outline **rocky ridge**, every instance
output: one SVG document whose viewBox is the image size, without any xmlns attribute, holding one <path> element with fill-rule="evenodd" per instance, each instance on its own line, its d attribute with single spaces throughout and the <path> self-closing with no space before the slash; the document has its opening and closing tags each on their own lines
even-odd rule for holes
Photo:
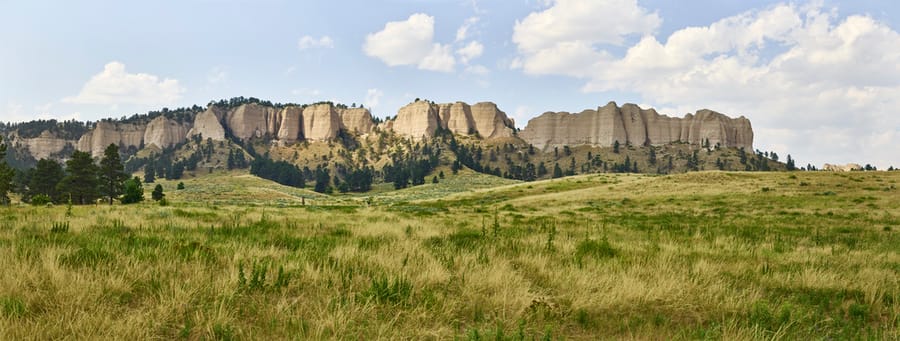
<svg viewBox="0 0 900 341">
<path fill-rule="evenodd" d="M 682 118 L 672 117 L 658 114 L 654 109 L 643 109 L 633 104 L 628 104 L 618 107 L 614 101 L 605 106 L 575 114 L 564 112 L 548 112 L 530 120 L 527 125 L 519 134 L 522 139 L 540 149 L 544 150 L 555 147 L 582 145 L 611 146 L 616 142 L 638 146 L 649 145 L 661 145 L 677 142 L 683 142 L 693 144 L 702 144 L 707 141 L 711 145 L 726 147 L 745 148 L 752 151 L 753 135 L 750 121 L 744 117 L 732 118 L 717 112 L 705 109 L 686 115 Z"/>
</svg>

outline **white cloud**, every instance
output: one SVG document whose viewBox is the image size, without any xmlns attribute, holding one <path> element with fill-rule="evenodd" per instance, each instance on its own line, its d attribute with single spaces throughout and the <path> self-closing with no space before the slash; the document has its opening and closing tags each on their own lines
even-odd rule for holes
<svg viewBox="0 0 900 341">
<path fill-rule="evenodd" d="M 170 104 L 176 102 L 184 91 L 177 80 L 168 78 L 161 80 L 157 76 L 143 73 L 131 74 L 126 72 L 125 65 L 119 62 L 114 61 L 106 64 L 103 71 L 93 76 L 83 87 L 78 95 L 64 98 L 62 101 L 66 103 L 85 104 L 136 104 L 157 105 Z"/>
<path fill-rule="evenodd" d="M 457 42 L 461 42 L 467 39 L 473 26 L 479 22 L 480 18 L 478 17 L 471 17 L 466 19 L 462 25 L 457 29 L 455 40 Z"/>
<path fill-rule="evenodd" d="M 382 91 L 376 88 L 372 88 L 367 90 L 367 92 L 364 104 L 365 107 L 370 109 L 376 108 L 380 104 L 380 100 L 383 95 Z"/>
<path fill-rule="evenodd" d="M 476 41 L 471 41 L 470 43 L 461 48 L 457 49 L 456 53 L 460 56 L 460 61 L 464 64 L 468 64 L 470 60 L 480 57 L 484 51 L 484 46 L 480 42 Z"/>
<path fill-rule="evenodd" d="M 414 65 L 423 70 L 447 72 L 453 71 L 456 61 L 452 54 L 450 46 L 433 42 L 434 34 L 434 18 L 426 14 L 418 13 L 412 15 L 405 21 L 388 22 L 383 30 L 367 35 L 363 48 L 366 55 L 377 58 L 390 66 Z"/>
<path fill-rule="evenodd" d="M 319 38 L 315 38 L 309 35 L 305 35 L 299 39 L 298 44 L 298 48 L 301 50 L 311 49 L 318 48 L 334 48 L 334 42 L 332 38 L 326 35 Z"/>
<path fill-rule="evenodd" d="M 638 5 L 636 0 L 556 0 L 551 7 L 543 11 L 532 13 L 521 21 L 517 21 L 514 27 L 513 40 L 521 51 L 531 53 L 552 47 L 559 42 L 576 41 L 590 45 L 597 44 L 622 44 L 627 36 L 635 34 L 650 34 L 658 28 L 662 21 L 657 14 L 649 12 Z"/>
<path fill-rule="evenodd" d="M 514 37 L 520 54 L 513 66 L 531 74 L 558 74 L 588 79 L 583 90 L 590 92 L 618 91 L 635 93 L 645 101 L 673 110 L 678 114 L 702 108 L 714 109 L 734 116 L 745 115 L 754 123 L 755 147 L 774 150 L 780 154 L 792 153 L 799 163 L 848 162 L 877 163 L 883 166 L 900 164 L 900 117 L 893 112 L 900 104 L 900 33 L 868 16 L 852 15 L 841 20 L 834 10 L 823 10 L 819 2 L 803 5 L 780 4 L 722 19 L 708 26 L 683 28 L 662 39 L 647 34 L 618 56 L 596 43 L 622 43 L 623 34 L 585 39 L 578 29 L 539 31 L 563 22 L 545 18 L 548 12 L 569 1 L 560 0 L 549 10 L 533 14 L 517 25 Z M 589 17 L 610 17 L 609 13 L 594 11 L 580 14 Z M 651 26 L 631 30 L 637 33 L 646 33 Z"/>
<path fill-rule="evenodd" d="M 472 66 L 467 66 L 465 70 L 467 72 L 466 73 L 478 76 L 485 76 L 489 74 L 490 74 L 490 70 L 486 67 L 482 65 L 470 65 Z"/>
</svg>

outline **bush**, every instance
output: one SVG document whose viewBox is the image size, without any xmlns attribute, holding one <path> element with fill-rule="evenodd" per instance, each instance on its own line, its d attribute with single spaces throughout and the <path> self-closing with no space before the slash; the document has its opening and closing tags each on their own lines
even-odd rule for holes
<svg viewBox="0 0 900 341">
<path fill-rule="evenodd" d="M 35 206 L 39 206 L 46 205 L 52 203 L 52 200 L 48 195 L 44 194 L 38 194 L 34 196 L 33 196 L 30 201 L 31 205 Z"/>
</svg>

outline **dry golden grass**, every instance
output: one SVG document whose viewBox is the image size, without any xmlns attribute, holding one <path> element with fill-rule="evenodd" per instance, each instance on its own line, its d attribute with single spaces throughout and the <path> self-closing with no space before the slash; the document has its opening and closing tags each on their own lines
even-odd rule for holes
<svg viewBox="0 0 900 341">
<path fill-rule="evenodd" d="M 900 173 L 738 173 L 704 172 L 671 176 L 591 175 L 465 191 L 439 189 L 373 194 L 374 205 L 367 205 L 357 196 L 325 197 L 236 174 L 219 174 L 185 181 L 186 190 L 174 191 L 174 183 L 164 182 L 171 205 L 164 208 L 155 204 L 73 207 L 9 207 L 0 211 L 0 339 L 303 339 L 339 338 L 356 339 L 541 338 L 592 339 L 898 339 L 900 324 L 900 197 L 896 188 Z M 299 206 L 296 198 L 308 195 L 313 205 Z M 448 180 L 446 186 L 463 186 Z"/>
</svg>

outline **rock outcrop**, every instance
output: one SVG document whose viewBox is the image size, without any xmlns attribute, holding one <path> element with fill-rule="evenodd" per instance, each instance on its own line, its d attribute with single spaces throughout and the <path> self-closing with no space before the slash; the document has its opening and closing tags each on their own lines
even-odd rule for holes
<svg viewBox="0 0 900 341">
<path fill-rule="evenodd" d="M 338 112 L 340 119 L 342 128 L 349 132 L 352 132 L 358 134 L 369 134 L 374 128 L 374 124 L 372 116 L 368 109 L 362 108 L 351 108 L 347 109 L 339 109 Z"/>
<path fill-rule="evenodd" d="M 189 126 L 183 125 L 173 120 L 168 119 L 164 116 L 160 116 L 153 119 L 147 126 L 143 137 L 144 145 L 148 147 L 153 144 L 158 148 L 162 149 L 170 147 L 186 141 L 187 134 L 189 130 Z"/>
<path fill-rule="evenodd" d="M 20 138 L 17 136 L 13 136 L 13 143 L 25 145 L 32 157 L 37 160 L 44 159 L 50 159 L 54 156 L 59 154 L 69 145 L 74 145 L 78 141 L 72 141 L 57 137 L 49 131 L 45 130 L 39 136 L 32 138 Z"/>
<path fill-rule="evenodd" d="M 540 149 L 578 145 L 611 146 L 617 141 L 622 144 L 643 145 L 660 145 L 676 142 L 684 142 L 694 144 L 701 144 L 708 140 L 710 144 L 752 150 L 753 134 L 749 120 L 743 117 L 734 118 L 706 109 L 678 118 L 661 115 L 652 109 L 644 110 L 633 104 L 625 104 L 620 108 L 613 101 L 608 104 L 595 110 L 586 110 L 577 114 L 548 112 L 530 120 L 527 125 L 519 134 L 522 139 Z"/>
<path fill-rule="evenodd" d="M 824 171 L 843 172 L 856 171 L 860 171 L 864 169 L 860 164 L 850 163 L 845 165 L 841 165 L 825 163 L 822 168 Z"/>
<path fill-rule="evenodd" d="M 303 108 L 303 137 L 308 140 L 319 141 L 333 139 L 337 137 L 338 131 L 341 127 L 341 120 L 334 106 L 330 104 L 317 104 Z"/>
<path fill-rule="evenodd" d="M 91 153 L 94 158 L 103 156 L 105 148 L 111 144 L 115 144 L 122 148 L 129 148 L 133 147 L 138 149 L 142 147 L 146 126 L 141 124 L 121 123 L 116 123 L 108 121 L 99 121 L 94 129 L 84 135 L 80 138 L 76 147 L 78 150 Z"/>
<path fill-rule="evenodd" d="M 407 105 L 400 109 L 395 120 L 391 121 L 389 128 L 398 134 L 418 139 L 432 137 L 439 127 L 459 135 L 472 135 L 476 134 L 484 138 L 512 137 L 515 130 L 514 123 L 504 112 L 499 110 L 494 103 L 486 102 L 478 103 L 472 106 L 462 102 L 442 104 L 436 104 L 425 101 L 418 101 Z"/>
<path fill-rule="evenodd" d="M 275 136 L 278 132 L 280 124 L 280 116 L 274 107 L 263 106 L 255 103 L 241 105 L 227 113 L 225 117 L 225 121 L 233 136 L 244 141 L 251 138 L 258 138 L 266 135 Z"/>
<path fill-rule="evenodd" d="M 281 110 L 280 115 L 280 126 L 277 135 L 277 139 L 285 143 L 292 143 L 302 138 L 303 110 L 301 107 L 293 106 L 288 106 Z"/>
<path fill-rule="evenodd" d="M 220 121 L 221 116 L 217 112 L 217 108 L 211 107 L 205 111 L 197 115 L 194 120 L 193 126 L 187 134 L 188 138 L 198 135 L 204 140 L 210 139 L 216 141 L 225 141 L 225 130 Z"/>
</svg>

